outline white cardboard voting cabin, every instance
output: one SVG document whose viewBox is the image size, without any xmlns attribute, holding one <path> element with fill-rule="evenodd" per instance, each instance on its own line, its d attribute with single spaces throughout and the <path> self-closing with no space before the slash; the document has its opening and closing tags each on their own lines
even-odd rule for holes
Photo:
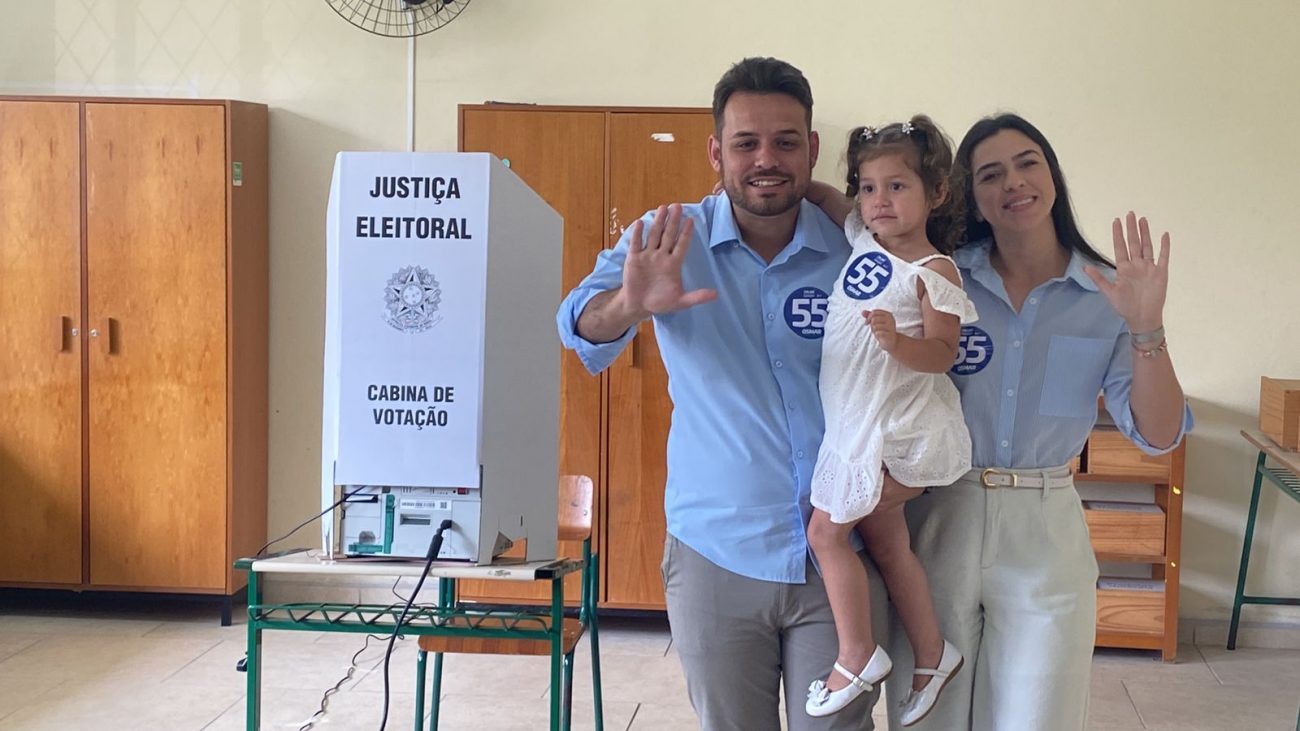
<svg viewBox="0 0 1300 731">
<path fill-rule="evenodd" d="M 556 556 L 556 490 L 559 396 L 559 345 L 553 322 L 561 291 L 562 225 L 561 217 L 499 160 L 485 153 L 343 152 L 336 157 L 327 224 L 327 286 L 322 449 L 322 509 L 337 501 L 337 490 L 361 486 L 445 488 L 460 496 L 457 518 L 441 554 L 488 563 L 501 540 L 528 539 L 527 559 L 537 560 Z M 330 523 L 324 520 L 325 548 L 330 549 Z"/>
</svg>

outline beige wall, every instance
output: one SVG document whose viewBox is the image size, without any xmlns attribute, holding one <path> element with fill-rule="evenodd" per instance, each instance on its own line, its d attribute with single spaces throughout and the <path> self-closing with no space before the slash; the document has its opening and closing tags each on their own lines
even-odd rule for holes
<svg viewBox="0 0 1300 731">
<path fill-rule="evenodd" d="M 1058 148 L 1086 234 L 1105 251 L 1111 217 L 1133 207 L 1173 233 L 1175 249 L 1166 321 L 1172 350 L 1198 419 L 1187 459 L 1182 614 L 1194 618 L 1224 618 L 1231 601 L 1253 457 L 1236 432 L 1255 421 L 1260 374 L 1300 378 L 1300 334 L 1295 283 L 1300 264 L 1294 197 L 1300 190 L 1300 102 L 1294 92 L 1300 73 L 1300 6 L 1291 0 L 1226 4 L 1197 0 L 1067 3 L 1036 0 L 897 2 L 842 0 L 805 5 L 771 0 L 664 5 L 630 0 L 476 0 L 451 26 L 418 41 L 417 147 L 428 150 L 455 149 L 455 104 L 491 100 L 565 104 L 708 105 L 712 84 L 729 63 L 747 54 L 777 55 L 801 67 L 813 83 L 825 151 L 818 175 L 835 181 L 843 174 L 837 160 L 847 128 L 926 111 L 957 137 L 979 116 L 997 110 L 1017 110 L 1038 124 Z M 229 97 L 265 102 L 272 108 L 271 479 L 271 529 L 280 533 L 317 509 L 322 335 L 324 214 L 333 155 L 343 149 L 404 149 L 407 42 L 377 38 L 345 24 L 320 0 L 56 0 L 39 3 L 7 2 L 0 30 L 0 92 Z M 1253 591 L 1297 592 L 1300 507 L 1269 492 L 1257 538 Z M 1254 608 L 1248 618 L 1300 621 L 1297 609 Z"/>
</svg>

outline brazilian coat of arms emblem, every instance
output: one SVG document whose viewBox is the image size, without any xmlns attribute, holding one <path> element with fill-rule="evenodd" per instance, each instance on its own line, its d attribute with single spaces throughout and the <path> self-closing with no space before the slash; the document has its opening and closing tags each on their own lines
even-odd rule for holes
<svg viewBox="0 0 1300 731">
<path fill-rule="evenodd" d="M 440 285 L 430 272 L 418 265 L 400 268 L 388 281 L 385 287 L 385 306 L 384 319 L 392 327 L 402 332 L 415 333 L 427 330 L 436 324 L 435 315 L 441 299 Z"/>
</svg>

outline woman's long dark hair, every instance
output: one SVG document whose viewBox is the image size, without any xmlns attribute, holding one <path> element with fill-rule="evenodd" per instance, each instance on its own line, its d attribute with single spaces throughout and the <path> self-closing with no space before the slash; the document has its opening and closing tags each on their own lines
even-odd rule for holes
<svg viewBox="0 0 1300 731">
<path fill-rule="evenodd" d="M 973 151 L 979 144 L 1000 131 L 1013 130 L 1023 134 L 1040 147 L 1047 162 L 1056 193 L 1056 197 L 1051 214 L 1056 234 L 1062 246 L 1082 254 L 1093 262 L 1113 268 L 1113 264 L 1106 259 L 1085 240 L 1076 223 L 1066 183 L 1054 150 L 1043 134 L 1028 121 L 1015 114 L 1004 113 L 981 119 L 972 126 L 959 145 L 954 162 L 952 189 L 963 191 L 966 204 L 966 219 L 964 244 L 992 237 L 992 230 L 989 224 L 976 218 L 978 212 L 973 193 L 974 182 L 971 161 Z"/>
</svg>

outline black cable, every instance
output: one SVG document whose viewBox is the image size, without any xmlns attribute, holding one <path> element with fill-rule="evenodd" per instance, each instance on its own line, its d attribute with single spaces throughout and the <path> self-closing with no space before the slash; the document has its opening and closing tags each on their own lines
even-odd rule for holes
<svg viewBox="0 0 1300 731">
<path fill-rule="evenodd" d="M 254 558 L 261 557 L 267 548 L 276 543 L 284 540 L 290 537 L 299 530 L 332 511 L 341 505 L 349 499 L 364 490 L 366 486 L 361 486 L 352 492 L 346 494 L 339 500 L 324 510 L 295 527 L 287 533 L 277 538 L 270 540 L 259 549 L 254 556 Z"/>
<path fill-rule="evenodd" d="M 390 702 L 390 676 L 389 672 L 391 656 L 395 641 L 398 636 L 407 616 L 427 577 L 433 563 L 441 549 L 444 537 L 444 532 L 452 527 L 453 523 L 450 519 L 443 519 L 439 525 L 431 542 L 423 571 L 420 575 L 416 585 L 406 603 L 389 638 L 388 645 L 384 659 L 384 700 L 380 731 L 385 731 L 387 722 Z"/>
<path fill-rule="evenodd" d="M 374 634 L 367 634 L 362 648 L 353 655 L 350 661 L 349 667 L 344 676 L 333 686 L 324 692 L 318 709 L 304 724 L 300 726 L 299 731 L 310 731 L 315 725 L 318 719 L 322 718 L 327 712 L 330 697 L 340 691 L 342 685 L 353 677 L 358 667 L 357 661 L 361 654 L 367 650 L 371 639 L 382 641 L 384 637 Z"/>
</svg>

